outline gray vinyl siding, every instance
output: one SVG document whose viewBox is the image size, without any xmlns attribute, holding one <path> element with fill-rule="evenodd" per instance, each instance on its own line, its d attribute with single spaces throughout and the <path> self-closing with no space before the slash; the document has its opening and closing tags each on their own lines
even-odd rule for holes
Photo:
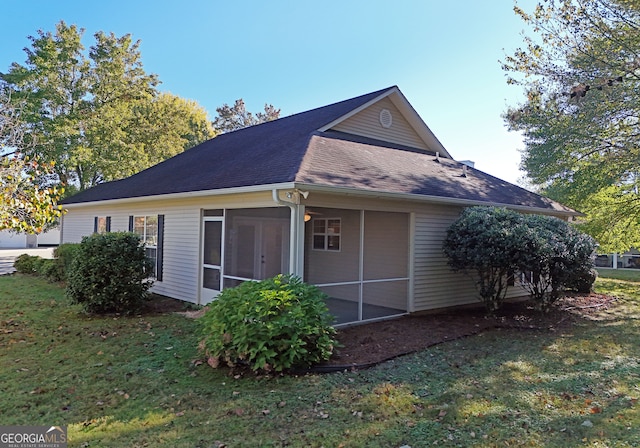
<svg viewBox="0 0 640 448">
<path fill-rule="evenodd" d="M 94 218 L 97 216 L 105 216 L 104 211 L 94 208 L 90 209 L 76 209 L 68 211 L 63 217 L 62 239 L 61 243 L 80 243 L 83 236 L 92 235 L 94 228 Z M 112 231 L 113 229 L 113 220 L 112 222 Z"/>
<path fill-rule="evenodd" d="M 241 205 L 247 207 L 274 206 L 270 192 L 220 197 L 173 200 L 156 200 L 107 205 L 88 205 L 70 207 L 63 219 L 63 242 L 80 242 L 83 236 L 93 234 L 93 225 L 95 216 L 111 216 L 111 231 L 129 231 L 129 216 L 137 216 L 164 215 L 163 281 L 154 282 L 152 292 L 185 301 L 197 303 L 200 292 L 200 282 L 201 258 L 200 247 L 201 209 L 207 209 L 237 207 Z"/>
<path fill-rule="evenodd" d="M 456 220 L 462 210 L 461 207 L 433 205 L 422 209 L 415 214 L 414 254 L 414 311 L 423 311 L 460 305 L 480 303 L 473 279 L 464 274 L 451 271 L 442 250 L 442 243 L 448 227 Z M 506 297 L 511 298 L 526 295 L 519 287 L 511 287 Z"/>
<path fill-rule="evenodd" d="M 311 221 L 305 225 L 305 280 L 311 283 L 328 283 L 357 281 L 359 277 L 360 231 L 360 210 L 365 210 L 365 279 L 377 277 L 388 278 L 411 277 L 409 281 L 381 284 L 373 283 L 365 285 L 365 302 L 385 304 L 377 299 L 386 297 L 387 304 L 402 309 L 403 296 L 409 295 L 409 311 L 421 311 L 479 302 L 473 280 L 462 274 L 451 271 L 442 252 L 442 242 L 448 228 L 462 210 L 460 206 L 425 204 L 369 198 L 358 198 L 313 193 L 313 204 L 307 204 L 308 211 L 322 212 L 322 218 L 342 218 L 341 252 L 318 251 L 310 249 Z M 111 231 L 128 231 L 129 216 L 164 215 L 163 281 L 154 283 L 153 292 L 182 300 L 197 303 L 200 294 L 201 248 L 201 210 L 217 208 L 273 207 L 274 203 L 269 192 L 263 194 L 241 195 L 234 197 L 198 198 L 179 200 L 160 200 L 108 205 L 87 205 L 71 207 L 63 219 L 62 242 L 80 242 L 83 236 L 92 234 L 95 216 L 111 216 Z M 509 297 L 525 295 L 520 288 L 510 288 Z M 409 224 L 409 212 L 414 214 L 413 224 Z M 393 301 L 386 288 L 395 291 Z M 353 289 L 353 285 L 335 288 Z M 407 241 L 401 235 L 407 235 Z"/>
<path fill-rule="evenodd" d="M 83 236 L 90 235 L 93 231 L 93 220 L 95 216 L 111 216 L 111 232 L 128 231 L 129 223 L 129 216 L 145 216 L 164 214 L 163 281 L 156 281 L 151 291 L 155 293 L 190 302 L 196 303 L 198 296 L 198 280 L 200 252 L 199 246 L 200 224 L 200 209 L 192 206 L 169 205 L 161 202 L 133 204 L 125 206 L 71 208 L 64 218 L 64 242 L 80 242 Z"/>
<path fill-rule="evenodd" d="M 400 112 L 392 102 L 387 98 L 380 101 L 350 117 L 332 128 L 334 130 L 390 142 L 408 146 L 415 148 L 428 150 L 429 149 L 425 143 L 403 117 Z M 380 123 L 380 112 L 383 108 L 390 111 L 393 117 L 392 124 L 389 128 L 384 128 Z"/>
</svg>

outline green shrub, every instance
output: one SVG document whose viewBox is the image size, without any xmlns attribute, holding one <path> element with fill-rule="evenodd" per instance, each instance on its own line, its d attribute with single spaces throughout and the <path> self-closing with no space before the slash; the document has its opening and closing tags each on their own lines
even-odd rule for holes
<svg viewBox="0 0 640 448">
<path fill-rule="evenodd" d="M 32 264 L 34 270 L 34 274 L 40 276 L 42 271 L 42 266 L 45 262 L 45 259 L 39 256 L 35 256 L 33 259 Z"/>
<path fill-rule="evenodd" d="M 518 269 L 528 273 L 522 277 L 522 286 L 529 291 L 531 296 L 541 310 L 546 311 L 567 289 L 589 292 L 596 277 L 593 276 L 596 244 L 592 238 L 578 230 L 566 221 L 554 217 L 534 215 L 522 215 L 522 221 L 528 230 L 527 237 L 523 240 L 524 248 L 517 258 Z"/>
<path fill-rule="evenodd" d="M 514 273 L 520 273 L 520 283 L 541 310 L 547 310 L 567 288 L 588 292 L 595 281 L 594 266 L 596 244 L 592 238 L 578 230 L 566 221 L 554 217 L 537 215 L 527 215 L 502 208 L 486 207 L 472 207 L 464 210 L 458 219 L 449 228 L 442 248 L 452 269 L 470 274 L 475 280 L 478 291 L 489 312 L 493 312 L 499 308 L 506 293 L 508 277 Z"/>
<path fill-rule="evenodd" d="M 46 259 L 38 257 L 39 258 L 34 265 L 36 269 L 36 273 L 37 275 L 45 278 L 49 281 L 54 282 L 61 281 L 60 274 L 55 260 L 51 259 Z"/>
<path fill-rule="evenodd" d="M 26 254 L 20 254 L 15 260 L 13 265 L 17 272 L 25 274 L 36 274 L 36 270 L 34 264 L 35 260 L 41 257 L 39 257 Z"/>
<path fill-rule="evenodd" d="M 576 271 L 567 279 L 566 284 L 566 289 L 575 291 L 581 293 L 588 293 L 593 291 L 593 286 L 598 276 L 598 271 L 594 268 L 587 271 Z"/>
<path fill-rule="evenodd" d="M 70 272 L 73 260 L 79 249 L 80 244 L 74 243 L 64 243 L 55 248 L 53 253 L 56 263 L 60 278 L 60 280 L 66 280 L 69 272 Z"/>
<path fill-rule="evenodd" d="M 521 228 L 520 224 L 521 214 L 504 208 L 488 207 L 472 207 L 464 209 L 459 218 L 448 228 L 443 245 L 443 252 L 447 256 L 449 266 L 455 271 L 460 271 L 469 275 L 474 279 L 480 297 L 489 313 L 494 313 L 501 306 L 507 291 L 509 277 L 514 271 L 514 261 L 520 249 L 521 236 L 519 232 Z"/>
<path fill-rule="evenodd" d="M 324 300 L 326 296 L 319 288 L 304 283 L 297 277 L 279 275 L 273 278 L 257 282 L 246 282 L 234 288 L 224 290 L 210 306 L 202 319 L 204 340 L 199 345 L 205 353 L 211 366 L 216 368 L 221 362 L 232 367 L 238 364 L 245 365 L 255 371 L 281 371 L 293 368 L 302 368 L 329 359 L 336 343 L 334 339 L 335 331 L 331 324 L 333 317 L 329 314 Z"/>
<path fill-rule="evenodd" d="M 70 270 L 67 274 L 67 285 L 66 294 L 73 302 L 81 304 L 88 313 L 107 313 L 112 312 L 131 313 L 136 311 L 148 297 L 148 291 L 152 284 L 147 278 L 151 269 L 151 265 L 137 235 L 125 232 L 112 232 L 84 237 L 73 258 Z"/>
</svg>

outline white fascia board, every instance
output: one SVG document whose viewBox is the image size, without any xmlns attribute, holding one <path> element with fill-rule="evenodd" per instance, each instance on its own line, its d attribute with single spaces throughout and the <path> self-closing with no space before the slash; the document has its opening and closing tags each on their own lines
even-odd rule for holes
<svg viewBox="0 0 640 448">
<path fill-rule="evenodd" d="M 487 206 L 502 207 L 528 213 L 570 217 L 581 216 L 584 214 L 576 211 L 560 210 L 508 204 L 484 201 L 453 198 L 417 194 L 409 193 L 381 192 L 368 191 L 345 187 L 339 187 L 321 186 L 309 184 L 296 183 L 295 188 L 302 189 L 313 192 L 339 194 L 345 196 L 356 196 L 383 199 L 400 200 L 429 203 L 454 205 L 465 206 Z"/>
<path fill-rule="evenodd" d="M 291 182 L 275 184 L 228 188 L 224 189 L 202 190 L 197 191 L 147 196 L 134 197 L 117 199 L 95 201 L 67 204 L 61 204 L 65 208 L 77 208 L 87 206 L 124 204 L 131 203 L 149 201 L 169 200 L 193 198 L 237 194 L 263 192 L 270 192 L 275 189 L 279 190 L 284 189 L 291 189 L 295 188 L 295 184 Z"/>
</svg>

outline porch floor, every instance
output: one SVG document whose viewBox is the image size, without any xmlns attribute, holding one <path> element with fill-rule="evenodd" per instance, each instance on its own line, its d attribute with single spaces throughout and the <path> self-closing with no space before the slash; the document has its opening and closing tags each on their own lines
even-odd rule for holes
<svg viewBox="0 0 640 448">
<path fill-rule="evenodd" d="M 344 324 L 354 322 L 358 322 L 358 302 L 330 297 L 325 301 L 330 312 L 335 318 L 334 325 Z M 363 303 L 363 320 L 373 319 L 406 313 L 405 310 Z"/>
</svg>

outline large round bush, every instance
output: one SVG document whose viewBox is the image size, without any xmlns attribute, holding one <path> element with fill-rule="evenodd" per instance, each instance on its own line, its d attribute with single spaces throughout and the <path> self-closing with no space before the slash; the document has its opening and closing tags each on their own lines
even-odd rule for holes
<svg viewBox="0 0 640 448">
<path fill-rule="evenodd" d="M 108 313 L 112 312 L 129 313 L 135 312 L 147 298 L 152 282 L 148 277 L 151 267 L 138 236 L 132 233 L 122 232 L 96 234 L 83 238 L 81 244 L 75 251 L 70 271 L 67 275 L 67 285 L 66 294 L 73 301 L 82 305 L 86 311 L 93 313 Z"/>
<path fill-rule="evenodd" d="M 317 287 L 303 283 L 298 277 L 280 275 L 273 278 L 257 282 L 246 282 L 234 288 L 224 290 L 210 306 L 202 319 L 204 338 L 199 346 L 205 353 L 211 366 L 216 367 L 221 363 L 230 366 L 245 365 L 255 371 L 281 371 L 289 369 L 306 367 L 329 358 L 336 343 L 334 339 L 335 331 L 331 325 L 333 318 L 328 312 L 324 299 L 325 295 Z"/>
<path fill-rule="evenodd" d="M 464 209 L 460 216 L 448 229 L 443 244 L 443 251 L 452 270 L 466 273 L 474 279 L 480 297 L 489 313 L 493 313 L 501 306 L 506 294 L 510 275 L 514 272 L 514 261 L 521 251 L 521 235 L 522 231 L 521 220 L 522 215 L 512 210 L 502 208 L 479 206 Z"/>
<path fill-rule="evenodd" d="M 448 229 L 443 245 L 443 251 L 452 270 L 465 272 L 474 278 L 480 296 L 491 313 L 501 306 L 511 279 L 518 278 L 520 284 L 542 310 L 547 310 L 568 288 L 588 293 L 595 279 L 594 263 L 596 244 L 592 238 L 582 233 L 566 221 L 549 216 L 522 214 L 509 209 L 490 207 L 472 207 L 464 210 L 459 217 Z"/>
</svg>

